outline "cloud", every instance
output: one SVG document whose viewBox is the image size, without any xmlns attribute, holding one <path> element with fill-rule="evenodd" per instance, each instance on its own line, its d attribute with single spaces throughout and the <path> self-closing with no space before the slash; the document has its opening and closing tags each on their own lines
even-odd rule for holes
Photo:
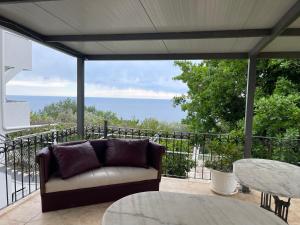
<svg viewBox="0 0 300 225">
<path fill-rule="evenodd" d="M 169 99 L 176 95 L 184 94 L 187 90 L 187 86 L 180 81 L 173 80 L 173 77 L 181 73 L 180 69 L 175 67 L 173 61 L 159 61 L 152 60 L 148 61 L 87 61 L 85 68 L 86 96 L 99 97 L 134 98 L 146 98 Z M 76 59 L 49 48 L 33 42 L 33 62 L 32 71 L 23 71 L 7 84 L 7 93 L 11 95 L 28 95 L 59 96 L 76 96 Z"/>
<path fill-rule="evenodd" d="M 38 80 L 13 80 L 8 83 L 6 91 L 8 95 L 19 95 L 42 96 L 76 96 L 76 82 L 67 80 L 55 79 L 46 79 L 44 80 L 40 79 Z M 170 99 L 175 96 L 180 95 L 180 93 L 163 91 L 148 90 L 135 88 L 120 88 L 112 86 L 104 86 L 97 84 L 87 83 L 85 86 L 85 97 L 100 97 L 123 98 L 132 98 L 155 99 Z"/>
<path fill-rule="evenodd" d="M 187 91 L 187 86 L 181 82 L 173 80 L 173 77 L 181 73 L 180 72 L 179 68 L 175 67 L 173 61 L 154 61 L 110 61 L 106 62 L 102 61 L 97 61 L 87 62 L 86 69 L 86 81 L 100 84 L 105 85 L 109 85 L 113 84 L 120 88 L 132 88 L 152 90 L 160 91 L 177 92 L 181 92 L 183 93 Z"/>
<path fill-rule="evenodd" d="M 41 96 L 76 96 L 76 83 L 72 81 L 59 79 L 48 79 L 38 78 L 40 79 L 32 80 L 34 79 L 26 80 L 12 80 L 7 83 L 6 88 L 6 93 L 9 95 L 18 95 Z"/>
<path fill-rule="evenodd" d="M 102 87 L 98 85 L 97 85 L 90 84 L 86 85 L 86 95 L 90 97 L 104 97 L 125 98 L 133 98 L 154 99 L 170 99 L 180 94 L 180 93 L 162 91 L 158 91 L 141 89 L 136 89 L 132 88 L 122 89 L 114 87 L 106 87 L 104 86 Z"/>
<path fill-rule="evenodd" d="M 34 80 L 36 81 L 30 80 L 11 80 L 7 85 L 7 87 L 11 87 L 26 88 L 32 88 L 36 87 L 45 88 L 63 88 L 68 86 L 71 82 L 66 80 L 53 80 L 49 82 L 50 81 L 44 80 Z M 25 89 L 24 91 L 26 91 Z"/>
</svg>

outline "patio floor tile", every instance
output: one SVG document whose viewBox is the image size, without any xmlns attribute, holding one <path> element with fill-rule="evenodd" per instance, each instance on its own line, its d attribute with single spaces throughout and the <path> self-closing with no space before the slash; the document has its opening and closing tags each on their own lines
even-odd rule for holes
<svg viewBox="0 0 300 225">
<path fill-rule="evenodd" d="M 102 217 L 106 209 L 112 202 L 82 207 L 68 209 L 45 213 L 41 213 L 41 205 L 39 192 L 37 191 L 19 202 L 1 211 L 0 212 L 0 225 L 75 225 L 100 225 Z M 160 189 L 162 191 L 186 193 L 205 195 L 215 195 L 209 188 L 209 181 L 199 180 L 189 180 L 170 178 L 162 178 Z M 300 200 L 292 199 L 292 201 L 289 213 L 289 225 L 300 225 Z M 260 192 L 252 191 L 248 194 L 239 193 L 228 198 L 234 198 L 254 203 L 259 205 L 260 199 Z"/>
</svg>

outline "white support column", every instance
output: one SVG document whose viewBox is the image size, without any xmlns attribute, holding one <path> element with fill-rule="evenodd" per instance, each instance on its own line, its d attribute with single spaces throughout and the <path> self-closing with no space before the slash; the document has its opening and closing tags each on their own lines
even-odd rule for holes
<svg viewBox="0 0 300 225">
<path fill-rule="evenodd" d="M 77 58 L 77 131 L 79 136 L 84 137 L 84 105 L 85 107 L 84 98 L 84 75 L 85 77 L 84 69 L 85 71 L 84 64 L 85 64 L 84 59 L 80 58 Z"/>
<path fill-rule="evenodd" d="M 0 134 L 5 135 L 5 132 L 3 128 L 4 126 L 4 120 L 3 122 L 4 117 L 3 113 L 4 109 L 5 95 L 6 90 L 5 89 L 6 87 L 4 77 L 4 39 L 4 34 L 3 30 L 0 29 Z"/>
<path fill-rule="evenodd" d="M 253 56 L 249 58 L 248 63 L 247 87 L 246 101 L 245 114 L 245 125 L 244 132 L 245 136 L 244 151 L 244 157 L 247 158 L 251 157 L 252 139 L 253 116 L 254 112 L 253 113 L 254 105 L 254 101 L 256 85 L 256 57 Z"/>
</svg>

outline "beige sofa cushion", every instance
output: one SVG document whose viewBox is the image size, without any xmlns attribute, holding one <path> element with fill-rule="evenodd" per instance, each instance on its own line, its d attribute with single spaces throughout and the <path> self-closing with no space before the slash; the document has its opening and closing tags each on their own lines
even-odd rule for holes
<svg viewBox="0 0 300 225">
<path fill-rule="evenodd" d="M 45 185 L 46 193 L 62 191 L 73 190 L 78 189 L 95 187 L 109 185 L 141 181 L 155 179 L 157 179 L 158 175 L 158 171 L 151 167 L 147 169 L 146 168 L 130 167 L 100 167 L 102 168 L 95 169 L 75 176 L 64 180 L 58 177 L 51 177 Z"/>
</svg>

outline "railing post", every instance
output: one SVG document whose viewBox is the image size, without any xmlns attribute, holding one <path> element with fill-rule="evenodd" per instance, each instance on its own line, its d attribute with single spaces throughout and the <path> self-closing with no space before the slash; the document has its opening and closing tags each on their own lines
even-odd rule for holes
<svg viewBox="0 0 300 225">
<path fill-rule="evenodd" d="M 5 183 L 6 195 L 6 199 L 7 207 L 10 203 L 9 195 L 8 176 L 8 155 L 7 157 L 8 151 L 8 147 L 6 143 L 4 143 L 4 157 L 5 163 L 4 161 L 5 165 Z"/>
<path fill-rule="evenodd" d="M 104 122 L 104 138 L 106 139 L 108 135 L 108 122 L 106 119 Z"/>
</svg>

